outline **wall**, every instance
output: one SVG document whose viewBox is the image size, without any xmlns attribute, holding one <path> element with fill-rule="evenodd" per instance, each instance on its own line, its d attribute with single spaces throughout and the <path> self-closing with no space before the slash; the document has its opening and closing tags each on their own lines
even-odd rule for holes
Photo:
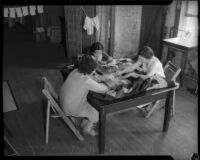
<svg viewBox="0 0 200 160">
<path fill-rule="evenodd" d="M 122 6 L 116 6 L 115 11 L 115 30 L 114 49 L 114 57 L 118 58 L 123 57 L 132 57 L 137 54 L 139 45 L 140 35 L 141 16 L 142 6 L 133 6 L 129 5 L 129 6 L 124 5 Z"/>
</svg>

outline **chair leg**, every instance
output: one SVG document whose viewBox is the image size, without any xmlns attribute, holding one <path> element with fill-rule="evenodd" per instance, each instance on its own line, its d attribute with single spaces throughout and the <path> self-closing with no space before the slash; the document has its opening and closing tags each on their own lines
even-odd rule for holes
<svg viewBox="0 0 200 160">
<path fill-rule="evenodd" d="M 158 104 L 159 104 L 161 100 L 157 100 L 159 101 L 156 101 L 154 105 L 153 105 L 151 109 L 147 114 L 145 117 L 146 118 L 148 118 L 155 110 L 158 106 Z"/>
<path fill-rule="evenodd" d="M 175 113 L 175 89 L 174 91 L 173 97 L 172 110 L 172 117 Z"/>
<path fill-rule="evenodd" d="M 50 102 L 48 99 L 47 109 L 46 122 L 46 145 L 48 143 L 49 131 L 49 126 L 50 112 Z"/>
</svg>

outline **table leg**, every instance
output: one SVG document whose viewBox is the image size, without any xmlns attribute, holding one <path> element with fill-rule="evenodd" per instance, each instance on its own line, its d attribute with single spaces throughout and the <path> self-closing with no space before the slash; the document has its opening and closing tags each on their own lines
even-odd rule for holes
<svg viewBox="0 0 200 160">
<path fill-rule="evenodd" d="M 106 120 L 106 116 L 104 110 L 105 109 L 101 109 L 99 113 L 99 152 L 100 154 L 104 153 L 105 147 L 105 130 Z"/>
<path fill-rule="evenodd" d="M 172 110 L 173 96 L 174 92 L 172 91 L 171 90 L 168 94 L 166 101 L 165 108 L 164 119 L 163 128 L 163 132 L 167 132 L 168 130 L 169 125 L 170 121 L 171 111 Z"/>
</svg>

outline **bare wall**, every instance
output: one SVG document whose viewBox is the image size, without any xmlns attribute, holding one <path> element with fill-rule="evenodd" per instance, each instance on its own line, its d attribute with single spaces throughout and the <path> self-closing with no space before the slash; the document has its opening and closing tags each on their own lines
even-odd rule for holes
<svg viewBox="0 0 200 160">
<path fill-rule="evenodd" d="M 114 49 L 114 57 L 118 58 L 123 57 L 132 57 L 136 55 L 137 55 L 139 45 L 140 35 L 141 16 L 142 6 L 137 5 L 133 6 L 129 5 L 125 5 L 121 6 L 116 6 L 115 13 L 115 30 Z"/>
</svg>

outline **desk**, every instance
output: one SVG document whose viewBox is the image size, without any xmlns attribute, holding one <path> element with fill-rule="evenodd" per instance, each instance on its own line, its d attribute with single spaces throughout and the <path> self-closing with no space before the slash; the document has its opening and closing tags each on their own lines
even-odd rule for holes
<svg viewBox="0 0 200 160">
<path fill-rule="evenodd" d="M 92 96 L 92 92 L 89 92 L 88 97 L 88 101 L 99 113 L 99 153 L 104 153 L 105 147 L 105 136 L 106 120 L 106 116 L 107 114 L 127 109 L 132 107 L 136 107 L 143 104 L 150 102 L 156 101 L 160 99 L 166 99 L 164 118 L 163 128 L 163 132 L 165 132 L 168 130 L 170 119 L 170 115 L 173 102 L 173 95 L 175 91 L 178 87 L 176 84 L 175 87 L 167 88 L 160 89 L 150 90 L 145 93 L 143 93 L 134 97 L 135 98 L 130 98 L 122 101 L 118 100 L 114 101 L 101 101 L 97 99 L 96 99 Z"/>
<path fill-rule="evenodd" d="M 163 39 L 163 45 L 167 46 L 168 48 L 172 48 L 174 49 L 182 52 L 185 58 L 184 59 L 184 63 L 182 67 L 181 65 L 182 71 L 180 75 L 181 76 L 180 81 L 181 79 L 180 85 L 182 88 L 183 84 L 183 80 L 185 73 L 186 66 L 188 58 L 189 52 L 191 52 L 193 50 L 197 49 L 197 45 L 198 46 L 196 41 L 195 41 L 184 39 L 180 37 L 175 37 L 177 38 L 173 38 Z M 167 61 L 168 59 L 168 52 L 167 54 Z"/>
</svg>

